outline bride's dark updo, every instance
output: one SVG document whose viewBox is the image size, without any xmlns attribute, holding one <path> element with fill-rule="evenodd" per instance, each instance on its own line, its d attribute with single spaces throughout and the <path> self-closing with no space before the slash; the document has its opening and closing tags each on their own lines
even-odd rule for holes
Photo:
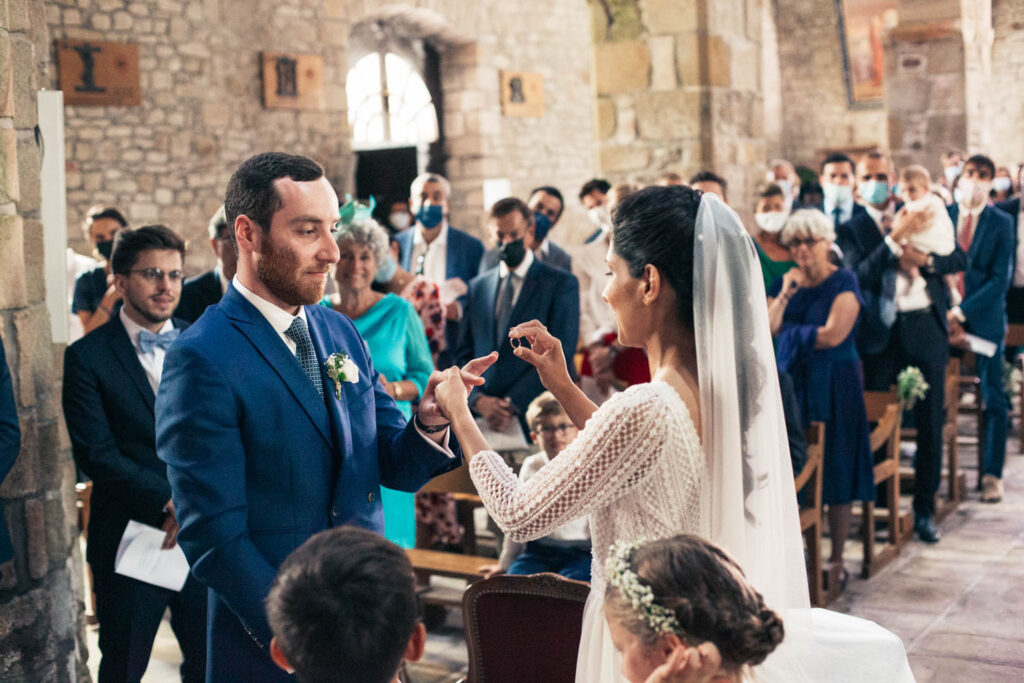
<svg viewBox="0 0 1024 683">
<path fill-rule="evenodd" d="M 701 192 L 682 186 L 649 187 L 628 195 L 618 203 L 613 213 L 613 249 L 627 264 L 632 277 L 639 277 L 647 264 L 655 265 L 676 293 L 680 320 L 689 329 L 693 330 L 693 278 L 694 230 Z"/>
<path fill-rule="evenodd" d="M 741 569 L 719 548 L 694 535 L 682 535 L 648 543 L 634 550 L 630 558 L 630 569 L 642 585 L 651 588 L 654 603 L 672 612 L 679 626 L 675 634 L 692 647 L 708 640 L 717 646 L 725 665 L 732 667 L 761 664 L 783 639 L 784 629 L 780 617 L 764 603 L 762 596 L 748 584 Z M 605 597 L 606 615 L 635 635 L 647 646 L 654 645 L 660 636 L 633 606 L 629 598 L 613 586 L 610 577 Z"/>
</svg>

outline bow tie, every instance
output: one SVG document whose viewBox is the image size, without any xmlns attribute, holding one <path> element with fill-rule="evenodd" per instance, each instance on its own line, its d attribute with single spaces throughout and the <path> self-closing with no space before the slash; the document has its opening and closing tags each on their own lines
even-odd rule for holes
<svg viewBox="0 0 1024 683">
<path fill-rule="evenodd" d="M 138 339 L 138 345 L 142 354 L 149 354 L 153 352 L 154 347 L 158 346 L 166 351 L 172 344 L 178 336 L 180 331 L 176 328 L 173 328 L 164 332 L 157 334 L 152 333 L 147 330 L 141 330 Z"/>
</svg>

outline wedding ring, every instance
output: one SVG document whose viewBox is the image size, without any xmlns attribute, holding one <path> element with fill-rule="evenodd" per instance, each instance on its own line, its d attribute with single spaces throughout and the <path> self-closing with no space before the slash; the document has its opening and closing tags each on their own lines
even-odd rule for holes
<svg viewBox="0 0 1024 683">
<path fill-rule="evenodd" d="M 510 337 L 510 344 L 514 350 L 521 346 L 520 338 L 518 337 Z"/>
</svg>

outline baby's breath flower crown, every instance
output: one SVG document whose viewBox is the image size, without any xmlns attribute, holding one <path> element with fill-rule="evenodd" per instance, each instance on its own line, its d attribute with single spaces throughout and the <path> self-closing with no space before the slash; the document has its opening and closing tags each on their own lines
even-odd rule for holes
<svg viewBox="0 0 1024 683">
<path fill-rule="evenodd" d="M 630 569 L 630 559 L 635 550 L 645 544 L 646 540 L 633 543 L 616 543 L 611 548 L 611 553 L 606 562 L 607 581 L 622 593 L 626 600 L 649 627 L 657 633 L 674 633 L 681 630 L 680 624 L 672 611 L 654 602 L 654 595 L 650 586 L 643 584 L 635 572 Z"/>
</svg>

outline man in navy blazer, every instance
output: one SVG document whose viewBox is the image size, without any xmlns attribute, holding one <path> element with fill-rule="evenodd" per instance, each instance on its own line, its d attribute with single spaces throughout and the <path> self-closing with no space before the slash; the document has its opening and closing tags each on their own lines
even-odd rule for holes
<svg viewBox="0 0 1024 683">
<path fill-rule="evenodd" d="M 185 242 L 164 226 L 148 226 L 133 230 L 121 230 L 116 236 L 111 261 L 115 287 L 124 304 L 116 314 L 106 323 L 68 347 L 65 353 L 62 403 L 76 465 L 93 481 L 86 556 L 93 574 L 101 658 L 98 677 L 101 682 L 139 681 L 149 662 L 153 642 L 168 605 L 171 610 L 171 624 L 183 653 L 181 674 L 184 681 L 203 682 L 206 670 L 206 589 L 190 575 L 179 593 L 115 573 L 117 549 L 127 525 L 133 520 L 165 530 L 165 548 L 174 546 L 178 526 L 165 466 L 156 455 L 154 402 L 168 348 L 187 323 L 171 318 L 180 294 Z"/>
<path fill-rule="evenodd" d="M 544 390 L 538 375 L 529 364 L 515 356 L 508 337 L 509 327 L 535 319 L 546 325 L 550 333 L 560 340 L 567 359 L 575 353 L 579 327 L 579 288 L 577 279 L 571 273 L 546 265 L 535 257 L 531 248 L 534 233 L 533 212 L 518 198 L 506 198 L 495 203 L 490 212 L 490 222 L 495 233 L 501 259 L 499 265 L 479 275 L 471 281 L 456 357 L 460 362 L 498 351 L 497 361 L 484 374 L 485 384 L 472 392 L 469 401 L 472 410 L 486 419 L 492 430 L 503 431 L 515 418 L 526 431 L 525 414 L 530 402 Z"/>
<path fill-rule="evenodd" d="M 995 204 L 995 207 L 1007 213 L 1011 217 L 1014 240 L 1014 250 L 1012 262 L 1011 281 L 1007 296 L 1007 315 L 1009 324 L 1024 324 L 1024 254 L 1019 253 L 1024 245 L 1024 240 L 1021 239 L 1020 230 L 1024 228 L 1024 223 L 1021 219 L 1021 212 L 1022 206 L 1021 195 Z"/>
<path fill-rule="evenodd" d="M 986 204 L 995 172 L 994 162 L 982 155 L 974 155 L 965 162 L 958 186 L 961 198 L 960 204 L 948 207 L 950 218 L 957 227 L 958 242 L 967 252 L 967 267 L 960 283 L 963 301 L 948 313 L 951 338 L 954 342 L 966 332 L 995 343 L 997 350 L 991 358 L 977 353 L 977 370 L 981 385 L 985 419 L 985 439 L 983 447 L 982 502 L 998 502 L 1003 498 L 1002 475 L 1006 448 L 1009 402 L 1003 379 L 1003 361 L 1007 321 L 1006 303 L 1015 243 L 1011 217 L 1002 211 Z"/>
<path fill-rule="evenodd" d="M 222 205 L 209 221 L 208 228 L 211 247 L 217 259 L 217 264 L 213 269 L 195 277 L 186 280 L 182 288 L 181 301 L 174 316 L 191 323 L 196 321 L 208 307 L 220 301 L 235 273 L 236 267 L 236 257 L 233 241 L 226 222 L 224 206 Z"/>
<path fill-rule="evenodd" d="M 20 429 L 10 374 L 2 341 L 0 339 L 0 485 L 13 466 L 20 450 Z M 2 504 L 0 504 L 0 564 L 9 561 L 14 555 L 8 527 L 5 518 Z"/>
<path fill-rule="evenodd" d="M 395 235 L 400 248 L 400 265 L 405 270 L 424 277 L 440 286 L 447 281 L 457 277 L 465 285 L 478 274 L 484 249 L 481 241 L 464 232 L 451 227 L 448 222 L 451 187 L 447 179 L 438 174 L 426 173 L 415 178 L 410 187 L 410 207 L 415 217 L 415 225 Z M 446 301 L 446 335 L 448 350 L 456 348 L 460 321 L 465 303 L 464 293 L 454 301 Z M 445 351 L 438 361 L 438 367 L 445 367 L 453 361 L 449 351 Z"/>
<path fill-rule="evenodd" d="M 885 391 L 895 384 L 898 373 L 907 366 L 918 366 L 931 388 L 925 398 L 915 403 L 914 414 L 918 430 L 914 495 L 915 531 L 924 542 L 937 542 L 942 535 L 934 521 L 935 495 L 941 480 L 942 426 L 945 420 L 944 395 L 945 373 L 949 352 L 946 316 L 950 306 L 949 295 L 943 276 L 963 270 L 967 258 L 959 248 L 948 255 L 926 254 L 905 243 L 907 239 L 927 226 L 923 215 L 900 211 L 893 219 L 886 214 L 887 203 L 878 192 L 874 202 L 863 207 L 838 229 L 836 242 L 842 251 L 845 264 L 857 275 L 863 299 L 858 328 L 858 349 L 861 355 L 866 390 Z M 870 155 L 861 161 L 858 174 L 863 185 L 887 183 L 891 173 L 889 160 L 881 155 Z"/>
<path fill-rule="evenodd" d="M 210 588 L 207 680 L 215 681 L 285 681 L 291 679 L 274 665 L 267 648 L 272 638 L 263 605 L 278 567 L 288 554 L 319 530 L 349 524 L 384 533 L 380 486 L 415 492 L 432 477 L 461 465 L 461 457 L 432 396 L 437 377 L 428 382 L 417 416 L 408 424 L 383 388 L 366 346 L 349 318 L 316 304 L 321 299 L 330 269 L 340 256 L 331 231 L 339 219 L 338 198 L 319 165 L 307 158 L 267 152 L 245 161 L 229 180 L 225 205 L 228 224 L 234 226 L 239 268 L 224 298 L 180 337 L 168 355 L 157 403 L 157 449 L 167 471 L 181 528 L 179 539 L 196 577 Z"/>
</svg>

